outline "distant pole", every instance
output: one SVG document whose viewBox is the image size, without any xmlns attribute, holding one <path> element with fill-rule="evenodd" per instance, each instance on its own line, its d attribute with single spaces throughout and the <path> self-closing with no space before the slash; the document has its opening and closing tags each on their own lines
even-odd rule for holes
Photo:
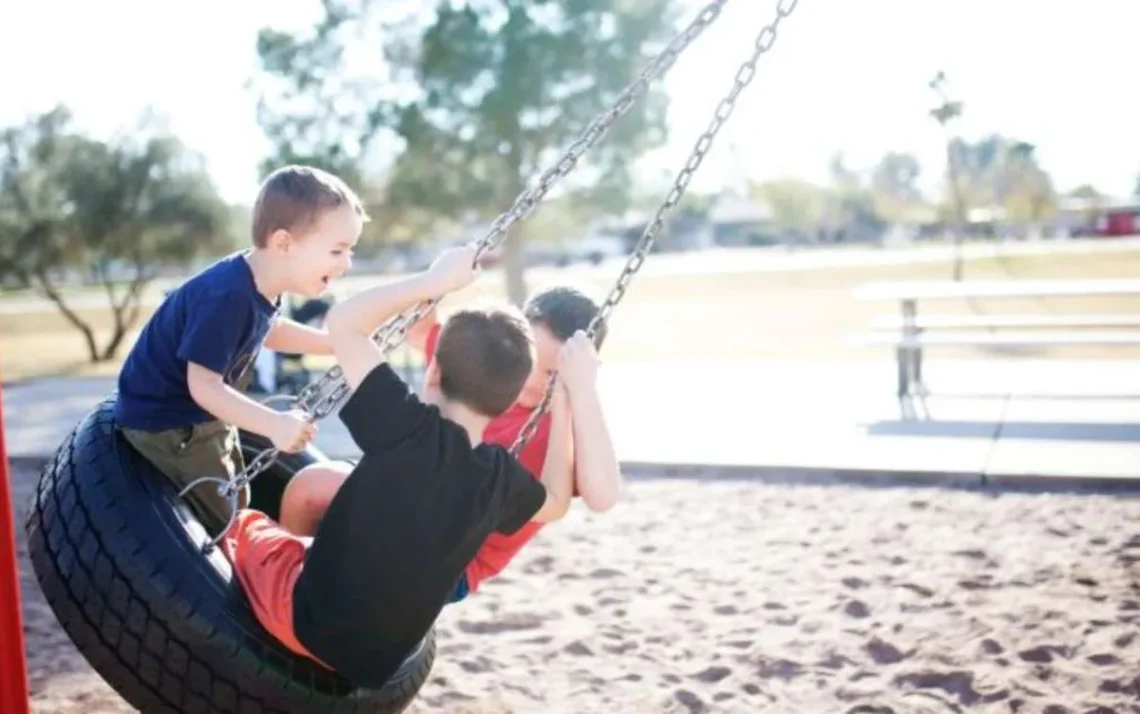
<svg viewBox="0 0 1140 714">
<path fill-rule="evenodd" d="M 952 196 L 954 219 L 952 223 L 952 234 L 954 250 L 953 280 L 959 282 L 962 278 L 962 267 L 961 244 L 967 217 L 959 179 L 956 159 L 953 149 L 953 140 L 948 125 L 950 121 L 961 116 L 963 109 L 963 102 L 950 99 L 946 91 L 947 81 L 944 72 L 939 71 L 927 85 L 938 94 L 942 103 L 930 111 L 930 115 L 939 123 L 944 132 L 946 140 L 947 172 Z"/>
<path fill-rule="evenodd" d="M 29 696 L 22 623 L 21 619 L 19 578 L 16 561 L 15 521 L 11 490 L 7 455 L 4 439 L 2 397 L 0 397 L 0 712 L 7 714 L 29 714 Z"/>
</svg>

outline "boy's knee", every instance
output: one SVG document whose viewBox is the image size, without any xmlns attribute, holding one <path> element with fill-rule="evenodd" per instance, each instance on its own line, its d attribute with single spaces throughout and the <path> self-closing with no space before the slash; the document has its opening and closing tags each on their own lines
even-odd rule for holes
<svg viewBox="0 0 1140 714">
<path fill-rule="evenodd" d="M 347 477 L 353 467 L 351 463 L 344 461 L 330 461 L 311 464 L 299 470 L 293 480 L 300 478 L 320 478 L 319 474 L 324 474 L 324 478 L 330 478 L 334 476 Z"/>
<path fill-rule="evenodd" d="M 334 462 L 327 464 L 313 464 L 299 471 L 289 482 L 282 497 L 281 514 L 281 523 L 288 529 L 300 534 L 306 534 L 315 528 L 350 471 L 351 465 Z"/>
</svg>

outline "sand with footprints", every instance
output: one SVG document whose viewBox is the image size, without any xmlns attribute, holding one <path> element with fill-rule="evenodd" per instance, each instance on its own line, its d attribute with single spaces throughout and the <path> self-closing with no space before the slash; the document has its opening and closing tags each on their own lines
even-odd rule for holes
<svg viewBox="0 0 1140 714">
<path fill-rule="evenodd" d="M 466 602 L 447 608 L 439 623 L 440 651 L 433 675 L 408 713 L 479 714 L 589 712 L 823 712 L 874 714 L 972 711 L 1034 713 L 1140 712 L 1140 501 L 1120 496 L 985 494 L 949 490 L 767 485 L 752 482 L 634 481 L 619 508 L 599 517 L 576 509 L 566 521 L 543 532 L 504 574 Z M 35 713 L 90 714 L 132 711 L 85 663 L 60 629 L 37 587 L 20 543 L 29 670 Z M 23 509 L 34 485 L 34 471 L 14 471 L 18 509 Z"/>
</svg>

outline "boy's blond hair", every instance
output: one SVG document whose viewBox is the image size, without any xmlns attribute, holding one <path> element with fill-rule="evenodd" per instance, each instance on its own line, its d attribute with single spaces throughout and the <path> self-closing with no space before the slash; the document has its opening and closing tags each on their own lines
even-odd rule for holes
<svg viewBox="0 0 1140 714">
<path fill-rule="evenodd" d="M 302 231 L 325 212 L 344 206 L 350 206 L 366 223 L 369 219 L 358 196 L 339 178 L 325 171 L 308 166 L 290 165 L 276 170 L 267 177 L 261 186 L 253 209 L 252 226 L 252 240 L 254 247 L 265 248 L 270 237 L 276 230 Z"/>
</svg>

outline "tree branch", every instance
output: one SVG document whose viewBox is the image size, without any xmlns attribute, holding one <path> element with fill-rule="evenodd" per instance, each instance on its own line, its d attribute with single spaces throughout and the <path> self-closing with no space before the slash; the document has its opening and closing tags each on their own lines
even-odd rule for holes
<svg viewBox="0 0 1140 714">
<path fill-rule="evenodd" d="M 59 291 L 52 283 L 45 270 L 41 269 L 36 272 L 36 277 L 40 287 L 46 297 L 54 303 L 69 322 L 82 332 L 86 341 L 91 362 L 99 362 L 99 355 L 93 332 L 90 326 L 85 322 L 67 305 Z"/>
<path fill-rule="evenodd" d="M 142 289 L 150 280 L 145 271 L 145 264 L 137 250 L 134 257 L 134 276 L 123 295 L 121 303 L 113 304 L 115 321 L 114 332 L 103 353 L 103 359 L 108 360 L 114 357 L 122 343 L 127 333 L 137 320 L 141 309 L 141 297 Z M 129 306 L 129 312 L 124 320 L 123 313 Z"/>
<path fill-rule="evenodd" d="M 122 309 L 118 302 L 115 289 L 113 282 L 110 278 L 104 262 L 96 257 L 93 268 L 104 286 L 107 294 L 110 305 L 117 320 Z"/>
</svg>

